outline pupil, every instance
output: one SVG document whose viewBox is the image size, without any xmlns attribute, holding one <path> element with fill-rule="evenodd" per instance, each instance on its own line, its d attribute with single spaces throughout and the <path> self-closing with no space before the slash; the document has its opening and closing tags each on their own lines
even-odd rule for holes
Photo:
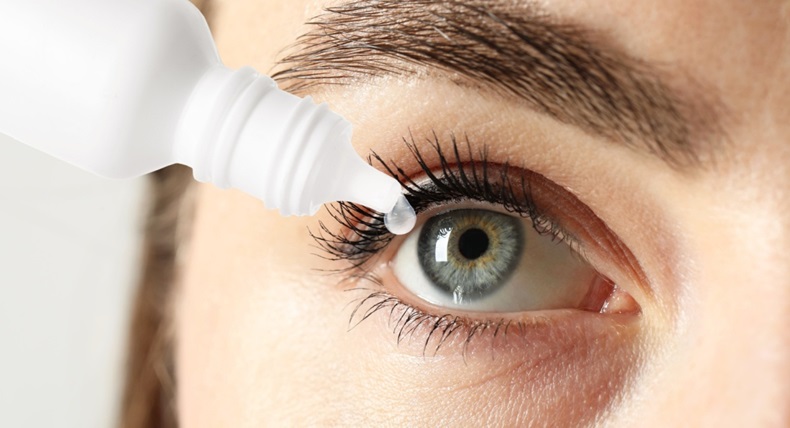
<svg viewBox="0 0 790 428">
<path fill-rule="evenodd" d="M 473 228 L 464 232 L 460 237 L 458 243 L 458 250 L 462 256 L 469 260 L 473 260 L 483 255 L 487 250 L 489 246 L 489 239 L 486 233 L 480 229 Z"/>
</svg>

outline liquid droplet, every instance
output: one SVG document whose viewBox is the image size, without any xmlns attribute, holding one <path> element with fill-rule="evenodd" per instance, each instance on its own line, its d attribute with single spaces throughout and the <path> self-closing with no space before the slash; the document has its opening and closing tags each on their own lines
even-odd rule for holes
<svg viewBox="0 0 790 428">
<path fill-rule="evenodd" d="M 401 195 L 392 209 L 389 213 L 385 214 L 384 221 L 386 228 L 392 233 L 396 235 L 402 235 L 411 231 L 416 223 L 416 214 L 413 208 L 409 203 L 405 196 Z"/>
</svg>

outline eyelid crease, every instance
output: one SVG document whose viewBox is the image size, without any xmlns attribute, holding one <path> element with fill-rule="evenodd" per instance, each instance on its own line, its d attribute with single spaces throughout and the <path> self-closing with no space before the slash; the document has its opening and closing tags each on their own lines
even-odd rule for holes
<svg viewBox="0 0 790 428">
<path fill-rule="evenodd" d="M 598 247 L 617 262 L 629 277 L 640 284 L 648 284 L 645 274 L 638 261 L 612 230 L 585 204 L 569 191 L 540 174 L 525 168 L 514 167 L 508 161 L 497 163 L 490 161 L 487 146 L 483 144 L 476 153 L 468 136 L 461 141 L 452 133 L 449 138 L 451 150 L 443 149 L 438 134 L 432 130 L 431 137 L 424 140 L 431 153 L 422 152 L 413 133 L 402 139 L 411 154 L 415 165 L 407 169 L 394 161 L 387 162 L 373 151 L 369 159 L 370 163 L 379 163 L 384 170 L 398 180 L 406 191 L 407 198 L 418 214 L 433 206 L 451 202 L 470 201 L 487 202 L 502 206 L 505 211 L 530 219 L 536 232 L 564 242 L 583 260 L 590 260 L 586 252 L 591 245 Z M 354 271 L 364 271 L 367 264 L 387 247 L 394 237 L 384 226 L 382 214 L 352 203 L 338 203 L 327 207 L 330 215 L 340 227 L 340 232 L 320 221 L 318 233 L 310 232 L 321 252 L 320 257 L 337 262 L 347 262 L 334 270 L 348 274 Z M 430 154 L 432 163 L 439 163 L 439 170 L 428 164 Z M 415 171 L 425 176 L 425 180 L 417 181 Z M 642 287 L 650 294 L 650 287 Z"/>
</svg>

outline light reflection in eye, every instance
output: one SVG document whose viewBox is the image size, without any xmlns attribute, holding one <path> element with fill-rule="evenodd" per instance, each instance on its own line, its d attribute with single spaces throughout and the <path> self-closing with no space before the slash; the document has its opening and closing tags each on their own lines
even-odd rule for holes
<svg viewBox="0 0 790 428">
<path fill-rule="evenodd" d="M 439 232 L 436 239 L 435 250 L 435 262 L 448 262 L 448 251 L 450 235 L 453 229 L 449 227 L 439 228 Z"/>
<path fill-rule="evenodd" d="M 407 236 L 395 255 L 394 272 L 400 283 L 418 297 L 434 305 L 471 311 L 508 312 L 570 308 L 577 308 L 581 306 L 598 276 L 597 272 L 585 262 L 565 243 L 537 233 L 528 219 L 486 209 L 457 209 L 433 216 Z"/>
</svg>

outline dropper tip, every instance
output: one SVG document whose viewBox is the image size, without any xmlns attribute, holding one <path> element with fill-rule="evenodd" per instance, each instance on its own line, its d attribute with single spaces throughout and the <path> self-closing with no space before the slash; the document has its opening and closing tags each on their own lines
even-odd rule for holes
<svg viewBox="0 0 790 428">
<path fill-rule="evenodd" d="M 392 233 L 396 235 L 402 235 L 411 231 L 414 227 L 416 223 L 416 215 L 415 211 L 403 194 L 398 199 L 391 211 L 385 214 L 384 221 L 386 228 Z"/>
</svg>

